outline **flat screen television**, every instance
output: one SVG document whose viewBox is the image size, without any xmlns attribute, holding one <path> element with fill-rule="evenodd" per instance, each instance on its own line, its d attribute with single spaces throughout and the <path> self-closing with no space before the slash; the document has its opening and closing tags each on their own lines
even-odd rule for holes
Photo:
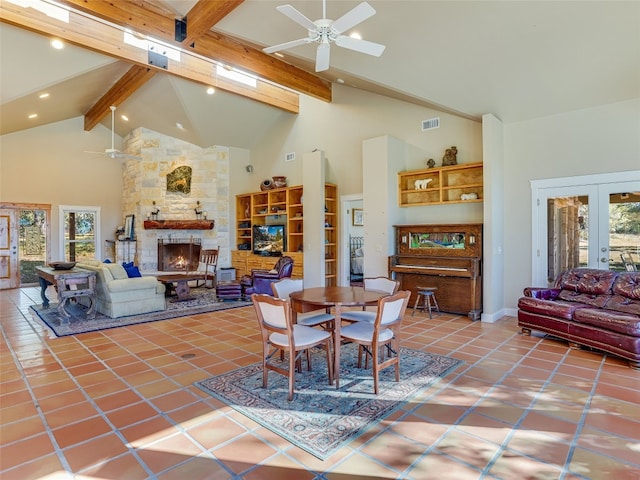
<svg viewBox="0 0 640 480">
<path fill-rule="evenodd" d="M 282 256 L 284 251 L 286 251 L 286 244 L 285 225 L 253 225 L 253 253 L 258 255 L 269 256 Z"/>
</svg>

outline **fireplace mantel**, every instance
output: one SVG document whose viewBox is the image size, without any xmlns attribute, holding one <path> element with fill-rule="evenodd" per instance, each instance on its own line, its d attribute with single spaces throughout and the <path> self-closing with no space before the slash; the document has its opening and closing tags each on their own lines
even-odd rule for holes
<svg viewBox="0 0 640 480">
<path fill-rule="evenodd" d="M 214 220 L 145 220 L 143 224 L 145 229 L 161 229 L 184 230 L 206 230 L 213 229 L 214 225 Z"/>
</svg>

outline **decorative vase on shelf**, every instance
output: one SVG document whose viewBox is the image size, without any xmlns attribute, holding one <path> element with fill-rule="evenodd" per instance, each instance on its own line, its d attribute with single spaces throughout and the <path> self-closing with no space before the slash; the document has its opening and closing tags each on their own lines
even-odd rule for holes
<svg viewBox="0 0 640 480">
<path fill-rule="evenodd" d="M 281 188 L 286 187 L 286 176 L 274 176 L 272 177 L 273 183 L 273 188 Z"/>
<path fill-rule="evenodd" d="M 272 181 L 267 179 L 262 182 L 260 186 L 261 191 L 265 191 L 269 190 L 273 188 L 273 184 Z"/>
</svg>

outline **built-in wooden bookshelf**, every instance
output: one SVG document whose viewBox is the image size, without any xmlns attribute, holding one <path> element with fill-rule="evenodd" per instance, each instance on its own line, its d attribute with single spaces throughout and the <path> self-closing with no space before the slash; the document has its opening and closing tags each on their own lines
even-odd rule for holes
<svg viewBox="0 0 640 480">
<path fill-rule="evenodd" d="M 483 201 L 483 163 L 463 164 L 443 167 L 401 172 L 398 173 L 398 200 L 401 207 L 426 205 L 460 203 L 479 202 Z"/>
<path fill-rule="evenodd" d="M 252 268 L 272 268 L 278 258 L 253 254 L 253 225 L 286 224 L 286 251 L 282 254 L 290 256 L 294 259 L 294 277 L 303 277 L 304 221 L 304 198 L 302 185 L 282 188 L 244 194 L 236 195 L 236 236 L 237 250 L 232 251 L 232 263 L 238 278 L 242 275 L 250 273 Z M 338 213 L 337 186 L 333 184 L 325 184 L 324 226 L 325 236 L 325 265 L 326 285 L 336 285 L 338 272 Z"/>
</svg>

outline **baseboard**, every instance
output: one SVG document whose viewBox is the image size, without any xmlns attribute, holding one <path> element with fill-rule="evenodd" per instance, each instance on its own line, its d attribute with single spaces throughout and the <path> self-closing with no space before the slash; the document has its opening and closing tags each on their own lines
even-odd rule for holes
<svg viewBox="0 0 640 480">
<path fill-rule="evenodd" d="M 481 321 L 488 323 L 493 323 L 505 316 L 516 317 L 517 315 L 517 309 L 513 308 L 503 308 L 497 312 L 491 313 L 493 314 L 483 313 L 481 315 Z"/>
</svg>

